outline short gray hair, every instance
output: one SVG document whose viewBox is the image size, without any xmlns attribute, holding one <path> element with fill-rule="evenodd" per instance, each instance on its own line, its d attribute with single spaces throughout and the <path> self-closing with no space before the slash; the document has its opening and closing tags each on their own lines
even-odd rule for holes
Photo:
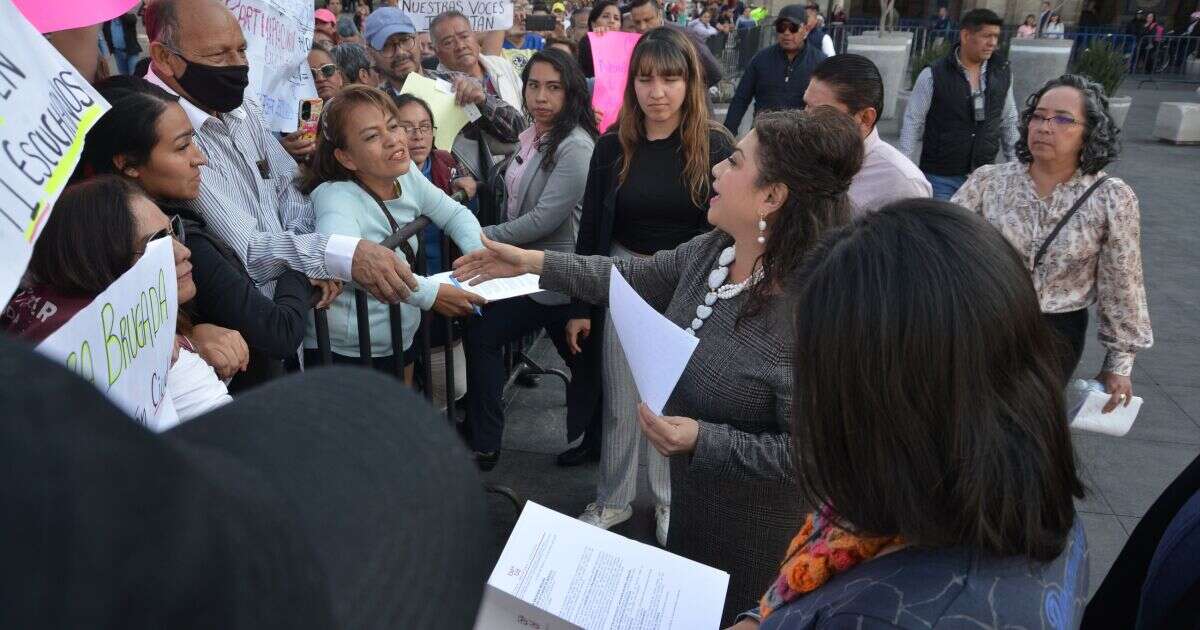
<svg viewBox="0 0 1200 630">
<path fill-rule="evenodd" d="M 178 6 L 179 0 L 153 0 L 144 7 L 143 20 L 149 40 L 173 48 L 177 47 L 179 31 Z"/>
<path fill-rule="evenodd" d="M 358 83 L 360 70 L 368 70 L 373 67 L 373 63 L 364 47 L 355 43 L 343 43 L 333 47 L 330 53 L 335 63 L 341 71 L 345 79 L 351 83 Z"/>
<path fill-rule="evenodd" d="M 1085 132 L 1081 154 L 1079 158 L 1079 168 L 1085 174 L 1094 175 L 1118 157 L 1120 149 L 1119 130 L 1108 110 L 1108 99 L 1101 85 L 1081 75 L 1065 74 L 1049 81 L 1037 91 L 1029 96 L 1020 117 L 1019 138 L 1015 146 L 1015 151 L 1019 161 L 1026 164 L 1032 163 L 1033 157 L 1028 145 L 1029 124 L 1042 96 L 1051 89 L 1058 87 L 1070 87 L 1079 91 L 1083 98 L 1085 117 Z"/>
<path fill-rule="evenodd" d="M 434 17 L 429 23 L 428 31 L 431 37 L 437 26 L 446 21 L 457 18 L 465 20 L 469 26 L 472 26 L 470 19 L 463 13 L 457 10 L 450 10 L 441 13 Z"/>
</svg>

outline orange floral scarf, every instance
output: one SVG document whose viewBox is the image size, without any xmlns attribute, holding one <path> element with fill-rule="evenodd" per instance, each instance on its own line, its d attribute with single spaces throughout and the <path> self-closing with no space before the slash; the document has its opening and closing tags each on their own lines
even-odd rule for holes
<svg viewBox="0 0 1200 630">
<path fill-rule="evenodd" d="M 759 612 L 762 619 L 766 619 L 771 613 L 803 595 L 819 588 L 834 576 L 872 558 L 886 547 L 902 542 L 901 537 L 863 537 L 833 524 L 833 513 L 829 506 L 825 506 L 818 512 L 809 514 L 803 527 L 791 542 L 779 576 L 760 601 Z"/>
</svg>

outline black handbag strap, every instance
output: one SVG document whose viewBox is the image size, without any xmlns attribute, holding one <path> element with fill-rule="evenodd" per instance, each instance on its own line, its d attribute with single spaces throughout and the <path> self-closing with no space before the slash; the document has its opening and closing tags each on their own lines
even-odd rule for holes
<svg viewBox="0 0 1200 630">
<path fill-rule="evenodd" d="M 359 180 L 353 180 L 375 201 L 386 218 L 393 233 L 397 232 L 400 228 L 400 226 L 386 206 L 382 199 L 373 191 Z M 410 244 L 406 241 L 401 241 L 398 246 L 405 256 L 408 263 L 411 267 L 415 268 L 417 257 Z"/>
<path fill-rule="evenodd" d="M 1069 210 L 1063 216 L 1049 235 L 1042 243 L 1035 257 L 1033 267 L 1036 269 L 1046 254 L 1049 246 L 1052 243 L 1059 233 L 1098 187 L 1110 178 L 1107 174 L 1096 181 L 1080 196 Z"/>
</svg>

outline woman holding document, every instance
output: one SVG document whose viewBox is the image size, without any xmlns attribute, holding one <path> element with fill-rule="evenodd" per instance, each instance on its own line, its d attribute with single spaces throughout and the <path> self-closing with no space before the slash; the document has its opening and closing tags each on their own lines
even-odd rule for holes
<svg viewBox="0 0 1200 630">
<path fill-rule="evenodd" d="M 522 75 L 524 108 L 534 122 L 520 134 L 518 150 L 504 171 L 504 222 L 484 228 L 484 236 L 496 241 L 539 250 L 573 251 L 578 230 L 580 207 L 597 131 L 585 78 L 573 59 L 559 50 L 543 50 L 532 56 Z M 482 317 L 469 319 L 466 343 L 468 398 L 467 419 L 471 445 L 480 469 L 491 470 L 498 461 L 504 422 L 502 394 L 506 375 L 503 364 L 503 346 L 544 326 L 564 357 L 568 357 L 562 333 L 569 314 L 569 297 L 558 293 L 540 292 L 531 295 L 502 300 L 484 307 Z M 579 391 L 573 389 L 567 398 L 574 400 Z M 571 387 L 586 385 L 579 378 Z"/>
<path fill-rule="evenodd" d="M 392 98 L 375 88 L 353 84 L 328 102 L 320 120 L 316 151 L 301 190 L 311 196 L 319 232 L 382 241 L 399 228 L 424 214 L 445 231 L 464 253 L 479 248 L 480 225 L 469 210 L 453 200 L 412 167 L 398 113 Z M 474 293 L 418 276 L 418 289 L 401 305 L 404 357 L 392 356 L 389 312 L 386 304 L 371 299 L 367 310 L 370 327 L 372 367 L 392 373 L 398 360 L 407 366 L 413 361 L 408 352 L 420 320 L 420 311 L 432 309 L 446 316 L 463 316 L 471 313 L 484 300 Z M 353 292 L 343 292 L 329 308 L 329 333 L 334 363 L 360 363 L 359 334 Z M 411 265 L 414 261 L 419 237 L 414 236 L 398 247 Z M 310 321 L 305 343 L 307 349 L 316 349 L 316 326 Z M 411 365 L 406 370 L 406 380 L 411 380 Z"/>
<path fill-rule="evenodd" d="M 712 229 L 707 218 L 713 167 L 728 158 L 735 142 L 722 126 L 708 119 L 700 61 L 687 38 L 671 28 L 658 28 L 646 34 L 633 50 L 619 123 L 598 141 L 588 176 L 576 253 L 642 259 L 675 248 Z M 638 394 L 622 350 L 604 310 L 576 298 L 567 327 L 567 339 L 573 351 L 580 351 L 587 337 L 601 355 L 589 366 L 603 381 L 602 440 L 596 498 L 578 518 L 606 530 L 632 518 L 631 503 L 636 497 L 640 452 L 644 452 L 650 486 L 655 505 L 656 537 L 665 546 L 670 521 L 671 487 L 668 461 L 646 443 L 637 425 Z"/>
<path fill-rule="evenodd" d="M 789 421 L 792 396 L 792 328 L 785 313 L 777 308 L 784 280 L 794 274 L 808 250 L 825 230 L 847 223 L 850 213 L 845 193 L 862 160 L 862 143 L 853 121 L 828 107 L 811 110 L 763 113 L 730 157 L 716 166 L 708 219 L 717 228 L 651 257 L 603 257 L 526 250 L 484 239 L 485 248 L 465 256 L 454 263 L 459 280 L 481 280 L 531 273 L 540 274 L 540 286 L 600 305 L 608 301 L 610 270 L 614 265 L 639 295 L 676 324 L 698 336 L 699 343 L 665 407 L 666 416 L 655 416 L 643 405 L 639 412 L 641 429 L 658 452 L 671 456 L 672 517 L 667 540 L 667 550 L 731 573 L 724 618 L 727 623 L 774 578 L 789 541 L 809 508 L 796 500 L 799 490 L 792 460 Z"/>
</svg>

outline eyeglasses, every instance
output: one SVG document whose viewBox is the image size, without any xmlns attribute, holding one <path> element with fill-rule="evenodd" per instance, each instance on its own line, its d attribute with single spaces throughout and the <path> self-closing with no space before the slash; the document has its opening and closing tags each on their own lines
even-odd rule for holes
<svg viewBox="0 0 1200 630">
<path fill-rule="evenodd" d="M 332 78 L 338 72 L 338 67 L 332 63 L 324 64 L 318 67 L 309 67 L 314 77 L 318 75 L 326 79 Z"/>
<path fill-rule="evenodd" d="M 175 215 L 170 220 L 169 227 L 158 231 L 152 234 L 144 240 L 141 248 L 134 252 L 135 256 L 139 257 L 143 255 L 151 242 L 164 237 L 173 237 L 182 243 L 186 239 L 186 234 L 183 221 L 180 215 Z"/>
<path fill-rule="evenodd" d="M 405 124 L 401 124 L 400 127 L 409 137 L 417 137 L 421 135 L 430 135 L 434 133 L 437 128 L 430 124 L 413 125 Z"/>
<path fill-rule="evenodd" d="M 1050 123 L 1052 128 L 1058 129 L 1068 127 L 1075 124 L 1080 124 L 1079 121 L 1068 115 L 1063 114 L 1059 114 L 1051 116 L 1043 116 L 1036 113 L 1031 114 L 1030 122 L 1031 126 L 1035 121 L 1039 121 L 1043 123 Z"/>
<path fill-rule="evenodd" d="M 782 34 L 786 31 L 793 34 L 798 33 L 800 29 L 800 25 L 791 22 L 786 20 L 775 21 L 775 29 L 778 34 Z"/>
<path fill-rule="evenodd" d="M 389 38 L 378 52 L 387 57 L 391 57 L 399 52 L 408 50 L 412 48 L 416 42 L 416 38 L 411 35 L 398 35 L 395 39 Z"/>
</svg>

